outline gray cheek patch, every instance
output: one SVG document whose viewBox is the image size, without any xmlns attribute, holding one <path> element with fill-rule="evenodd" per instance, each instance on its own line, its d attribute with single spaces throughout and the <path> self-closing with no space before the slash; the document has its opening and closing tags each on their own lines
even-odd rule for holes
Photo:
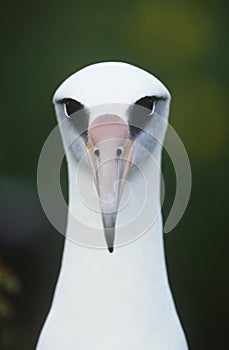
<svg viewBox="0 0 229 350">
<path fill-rule="evenodd" d="M 73 155 L 73 159 L 74 159 L 78 162 L 82 162 L 86 164 L 87 164 L 86 149 L 85 145 L 85 141 L 84 141 L 83 137 L 77 137 L 71 144 L 69 147 L 69 152 Z"/>
<path fill-rule="evenodd" d="M 72 114 L 70 120 L 69 118 L 69 122 L 77 135 L 80 135 L 84 140 L 86 143 L 88 140 L 88 136 L 89 118 L 89 114 L 87 110 L 85 109 L 82 110 Z"/>
</svg>

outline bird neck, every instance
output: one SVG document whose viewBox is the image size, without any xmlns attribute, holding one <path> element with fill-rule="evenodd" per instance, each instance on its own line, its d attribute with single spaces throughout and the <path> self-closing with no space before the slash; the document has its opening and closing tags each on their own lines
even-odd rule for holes
<svg viewBox="0 0 229 350">
<path fill-rule="evenodd" d="M 149 306 L 152 310 L 150 317 L 157 322 L 163 316 L 165 305 L 167 310 L 174 308 L 168 283 L 164 254 L 162 231 L 162 222 L 160 208 L 160 156 L 159 152 L 156 159 L 148 159 L 135 170 L 129 178 L 129 183 L 123 193 L 118 216 L 114 252 L 110 253 L 106 247 L 96 191 L 93 186 L 88 185 L 93 183 L 90 173 L 84 168 L 78 170 L 72 161 L 70 162 L 69 173 L 70 190 L 67 232 L 61 270 L 54 298 L 54 309 L 65 314 L 66 310 L 66 299 L 71 308 L 68 312 L 68 319 L 76 325 L 78 321 L 75 315 L 79 315 L 88 314 L 93 318 L 94 310 L 99 304 L 101 320 L 107 319 L 107 309 L 112 319 L 117 307 L 122 310 L 133 309 L 142 314 L 142 307 L 147 314 Z M 131 313 L 123 311 L 123 317 L 127 322 L 131 322 Z M 146 300 L 143 306 L 141 300 Z"/>
</svg>

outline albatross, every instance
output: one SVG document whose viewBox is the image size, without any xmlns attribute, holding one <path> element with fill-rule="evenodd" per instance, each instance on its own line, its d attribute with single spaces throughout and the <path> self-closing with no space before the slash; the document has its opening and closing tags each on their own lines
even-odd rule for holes
<svg viewBox="0 0 229 350">
<path fill-rule="evenodd" d="M 162 148 L 169 112 L 170 94 L 166 87 L 153 75 L 130 64 L 119 62 L 105 62 L 91 65 L 77 72 L 64 81 L 55 93 L 53 100 L 67 160 L 69 183 L 69 193 L 68 216 L 65 244 L 60 272 L 51 307 L 38 340 L 37 350 L 153 350 L 188 350 L 187 342 L 176 309 L 169 284 L 166 267 L 163 243 L 163 225 L 161 213 L 161 172 L 160 168 Z"/>
</svg>

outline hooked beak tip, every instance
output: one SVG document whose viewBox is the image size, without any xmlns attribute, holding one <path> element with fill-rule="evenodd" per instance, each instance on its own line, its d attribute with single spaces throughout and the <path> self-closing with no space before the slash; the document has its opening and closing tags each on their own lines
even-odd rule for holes
<svg viewBox="0 0 229 350">
<path fill-rule="evenodd" d="M 113 253 L 114 249 L 113 247 L 108 247 L 108 251 L 111 253 Z"/>
<path fill-rule="evenodd" d="M 105 237 L 107 245 L 108 250 L 111 254 L 113 252 L 114 248 L 115 227 L 116 217 L 116 213 L 112 213 L 108 214 L 102 213 L 103 222 Z"/>
</svg>

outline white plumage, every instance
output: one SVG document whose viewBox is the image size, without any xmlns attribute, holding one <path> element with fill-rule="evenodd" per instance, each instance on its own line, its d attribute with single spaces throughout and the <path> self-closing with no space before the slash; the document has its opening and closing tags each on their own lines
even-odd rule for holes
<svg viewBox="0 0 229 350">
<path fill-rule="evenodd" d="M 169 112 L 170 94 L 161 82 L 152 75 L 138 68 L 124 63 L 110 62 L 96 64 L 85 68 L 71 76 L 59 87 L 54 96 L 54 103 L 65 147 L 74 140 L 73 145 L 66 153 L 69 173 L 69 211 L 65 245 L 61 269 L 51 308 L 41 333 L 37 346 L 37 350 L 118 350 L 187 350 L 187 344 L 174 304 L 167 277 L 163 245 L 162 220 L 160 210 L 160 172 L 161 144 L 149 145 L 152 140 L 147 133 L 134 129 L 131 136 L 129 125 L 131 120 L 132 106 L 150 102 L 155 112 L 166 120 Z M 128 186 L 118 192 L 109 192 L 111 183 L 107 182 L 106 173 L 96 173 L 99 198 L 93 185 L 93 178 L 86 159 L 79 168 L 79 160 L 86 155 L 86 147 L 94 151 L 98 148 L 99 152 L 86 156 L 93 170 L 93 162 L 106 151 L 113 151 L 113 146 L 125 153 L 128 164 L 136 164 L 128 174 L 123 162 L 109 163 L 108 181 L 113 175 L 116 164 L 121 172 L 120 178 L 127 178 L 132 192 L 128 191 Z M 123 137 L 122 143 L 101 148 L 94 140 L 95 136 L 92 126 L 101 120 L 101 114 L 107 120 L 118 121 L 117 132 L 124 135 L 126 126 L 130 132 L 128 138 Z M 76 101 L 81 104 L 85 112 L 85 122 L 78 128 L 77 115 L 73 126 L 68 110 L 76 108 Z M 150 133 L 154 127 L 150 112 L 145 123 L 141 124 Z M 87 242 L 93 241 L 97 248 L 88 247 L 75 243 L 83 240 L 84 235 Z M 111 205 L 101 203 L 101 196 L 106 196 L 107 192 L 111 193 Z M 75 134 L 81 134 L 85 125 L 90 132 L 74 141 Z M 105 218 L 101 214 L 108 206 L 111 210 Z M 61 122 L 69 117 L 69 123 L 62 129 Z M 114 218 L 115 234 L 110 222 L 110 218 Z M 103 130 L 107 130 L 102 126 L 99 136 L 103 138 Z M 164 137 L 165 130 L 161 130 L 160 138 Z M 117 219 L 113 213 L 118 211 Z M 121 197 L 121 205 L 117 204 Z"/>
</svg>

